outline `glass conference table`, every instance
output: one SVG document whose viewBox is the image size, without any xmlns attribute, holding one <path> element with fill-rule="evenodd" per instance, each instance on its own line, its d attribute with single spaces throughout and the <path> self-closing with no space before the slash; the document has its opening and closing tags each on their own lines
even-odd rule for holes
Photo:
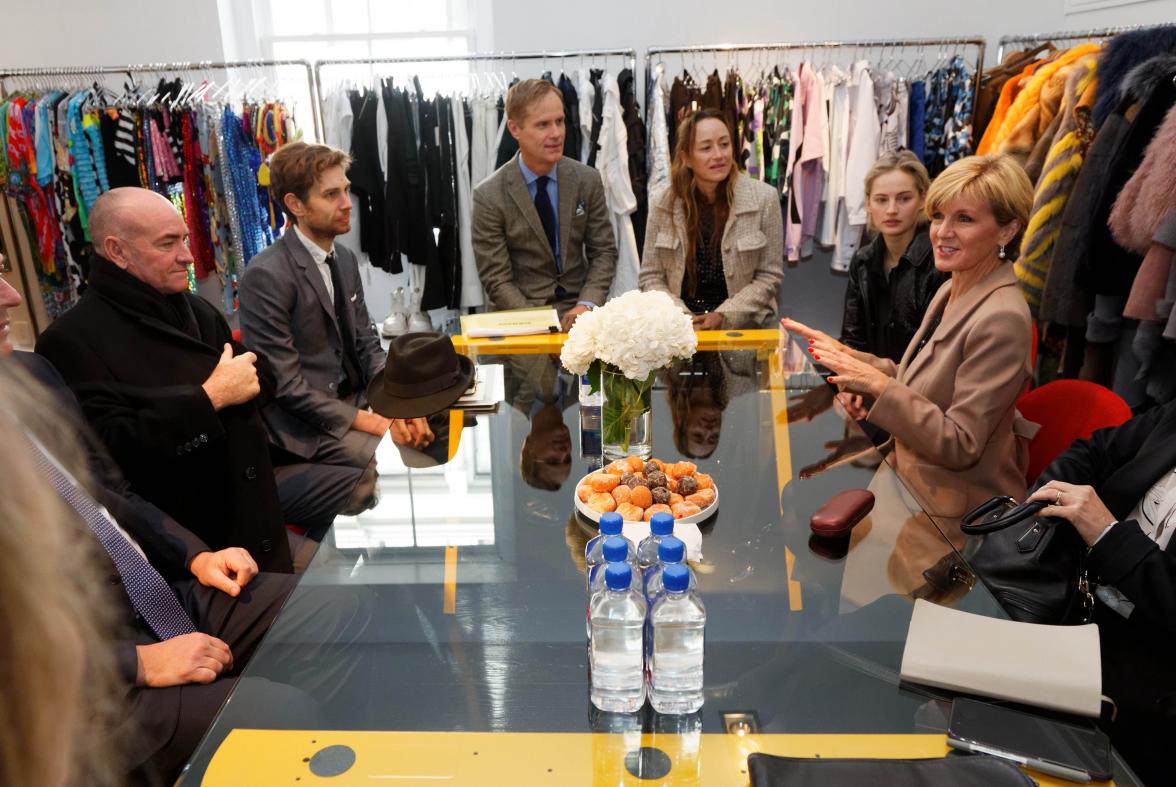
<svg viewBox="0 0 1176 787">
<path fill-rule="evenodd" d="M 654 455 L 674 462 L 689 453 L 720 489 L 720 510 L 702 525 L 702 559 L 694 564 L 707 613 L 704 706 L 690 717 L 604 714 L 591 707 L 585 629 L 584 545 L 596 530 L 572 505 L 577 479 L 599 467 L 599 424 L 578 404 L 576 380 L 558 369 L 558 337 L 454 342 L 481 365 L 500 367 L 506 398 L 492 414 L 447 413 L 432 419 L 436 441 L 423 451 L 400 449 L 386 440 L 378 449 L 379 501 L 372 509 L 336 522 L 184 773 L 182 784 L 723 784 L 747 784 L 746 755 L 943 757 L 951 693 L 900 682 L 899 670 L 914 597 L 1001 618 L 1002 611 L 861 431 L 835 407 L 797 348 L 774 331 L 704 333 L 696 358 L 660 375 L 654 394 Z M 876 508 L 845 540 L 812 537 L 808 517 L 832 495 L 854 487 L 874 491 Z M 1136 783 L 1116 756 L 1116 783 Z"/>
</svg>

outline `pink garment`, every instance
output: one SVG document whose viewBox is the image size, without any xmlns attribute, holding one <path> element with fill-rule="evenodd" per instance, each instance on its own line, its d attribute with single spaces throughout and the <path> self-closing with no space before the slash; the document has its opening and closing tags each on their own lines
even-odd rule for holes
<svg viewBox="0 0 1176 787">
<path fill-rule="evenodd" d="M 813 71 L 809 63 L 801 62 L 796 74 L 792 107 L 790 157 L 787 175 L 790 181 L 786 214 L 786 256 L 789 261 L 799 261 L 803 249 L 810 254 L 816 227 L 822 190 L 822 163 L 825 156 L 828 137 L 828 119 L 823 82 Z"/>
<path fill-rule="evenodd" d="M 1147 252 L 1135 277 L 1123 315 L 1130 319 L 1154 322 L 1163 321 L 1156 307 L 1157 303 L 1165 297 L 1174 250 L 1158 243 L 1152 243 Z"/>
<path fill-rule="evenodd" d="M 1164 120 L 1149 144 L 1139 167 L 1117 196 L 1108 222 L 1115 240 L 1125 249 L 1141 254 L 1148 253 L 1153 236 L 1162 223 L 1176 210 L 1176 105 L 1167 112 Z"/>
</svg>

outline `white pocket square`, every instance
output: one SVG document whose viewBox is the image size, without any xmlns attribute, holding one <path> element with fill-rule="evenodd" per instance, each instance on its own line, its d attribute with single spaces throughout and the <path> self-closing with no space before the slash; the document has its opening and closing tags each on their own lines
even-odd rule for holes
<svg viewBox="0 0 1176 787">
<path fill-rule="evenodd" d="M 584 202 L 581 201 L 577 204 L 574 216 L 584 215 L 586 211 Z"/>
<path fill-rule="evenodd" d="M 355 302 L 357 297 L 357 294 L 353 294 L 350 299 L 351 302 Z"/>
</svg>

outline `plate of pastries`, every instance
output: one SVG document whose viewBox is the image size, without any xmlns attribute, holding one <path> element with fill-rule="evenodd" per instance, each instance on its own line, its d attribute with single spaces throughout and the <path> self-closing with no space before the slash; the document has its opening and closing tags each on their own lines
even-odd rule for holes
<svg viewBox="0 0 1176 787">
<path fill-rule="evenodd" d="M 627 522 L 648 522 L 653 515 L 660 512 L 669 513 L 679 522 L 696 523 L 704 521 L 718 511 L 718 489 L 711 475 L 698 472 L 695 464 L 687 461 L 667 462 L 654 458 L 646 460 L 636 456 L 629 456 L 612 462 L 580 479 L 575 488 L 575 503 L 577 510 L 594 522 L 598 522 L 601 514 L 616 511 Z"/>
</svg>

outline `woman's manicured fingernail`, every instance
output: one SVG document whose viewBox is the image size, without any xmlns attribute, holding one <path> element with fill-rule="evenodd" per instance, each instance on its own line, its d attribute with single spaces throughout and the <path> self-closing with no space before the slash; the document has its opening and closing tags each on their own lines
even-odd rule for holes
<svg viewBox="0 0 1176 787">
<path fill-rule="evenodd" d="M 808 340 L 810 344 L 814 344 L 815 342 L 815 340 L 810 338 L 809 340 Z"/>
<path fill-rule="evenodd" d="M 814 359 L 816 360 L 820 360 L 820 356 L 814 354 Z"/>
</svg>

